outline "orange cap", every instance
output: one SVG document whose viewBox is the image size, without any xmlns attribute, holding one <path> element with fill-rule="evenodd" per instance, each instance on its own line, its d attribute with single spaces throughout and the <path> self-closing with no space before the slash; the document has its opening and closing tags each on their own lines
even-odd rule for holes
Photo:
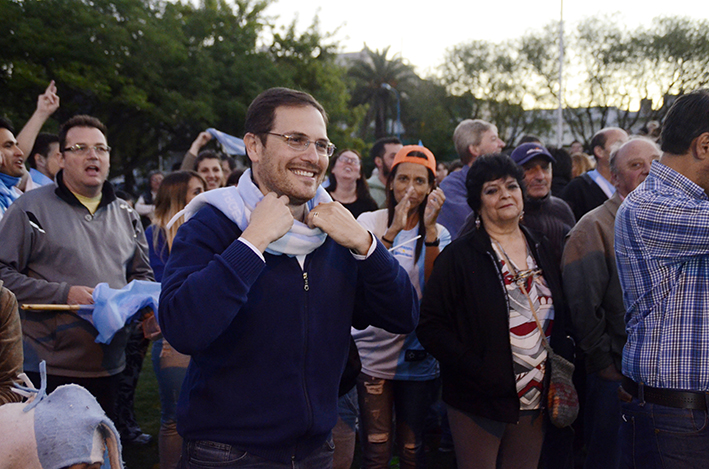
<svg viewBox="0 0 709 469">
<path fill-rule="evenodd" d="M 406 162 L 423 165 L 432 171 L 434 176 L 436 175 L 436 167 L 437 165 L 436 160 L 432 152 L 423 146 L 417 145 L 408 145 L 402 147 L 397 153 L 392 164 L 392 170 L 397 164 Z M 418 152 L 418 154 L 411 154 Z"/>
</svg>

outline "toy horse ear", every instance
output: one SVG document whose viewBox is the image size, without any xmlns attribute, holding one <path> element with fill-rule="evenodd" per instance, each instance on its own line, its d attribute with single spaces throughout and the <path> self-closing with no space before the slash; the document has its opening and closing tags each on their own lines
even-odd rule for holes
<svg viewBox="0 0 709 469">
<path fill-rule="evenodd" d="M 109 458 L 110 468 L 113 469 L 123 469 L 122 452 L 120 441 L 118 433 L 113 425 L 109 425 L 105 423 L 101 423 L 100 428 L 103 434 Z"/>
</svg>

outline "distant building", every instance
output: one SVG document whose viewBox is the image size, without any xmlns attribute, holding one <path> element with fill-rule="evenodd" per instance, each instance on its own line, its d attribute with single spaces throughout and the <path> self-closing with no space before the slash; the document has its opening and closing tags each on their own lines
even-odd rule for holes
<svg viewBox="0 0 709 469">
<path fill-rule="evenodd" d="M 624 129 L 630 134 L 639 134 L 641 129 L 646 126 L 649 121 L 661 119 L 678 96 L 664 96 L 662 109 L 652 111 L 652 100 L 646 99 L 641 100 L 639 111 L 629 112 L 620 110 L 616 107 L 595 107 L 590 109 L 590 118 L 594 126 L 590 128 L 588 116 L 584 118 L 585 136 L 589 141 L 594 132 L 604 127 L 619 127 Z M 539 137 L 551 147 L 555 147 L 557 142 L 556 127 L 558 109 L 535 110 L 534 113 L 550 122 L 549 131 L 539 133 Z M 583 140 L 584 135 L 574 134 L 566 123 L 564 123 L 564 132 L 562 141 L 565 147 L 575 140 Z M 628 127 L 622 123 L 633 123 Z M 526 111 L 531 117 L 532 111 Z"/>
</svg>

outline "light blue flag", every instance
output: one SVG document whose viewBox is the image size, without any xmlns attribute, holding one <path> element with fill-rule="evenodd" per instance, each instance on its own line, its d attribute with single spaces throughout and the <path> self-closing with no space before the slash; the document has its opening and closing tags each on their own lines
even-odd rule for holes
<svg viewBox="0 0 709 469">
<path fill-rule="evenodd" d="M 146 307 L 151 307 L 155 313 L 158 309 L 158 303 L 161 287 L 161 283 L 141 280 L 133 280 L 126 286 L 118 290 L 110 288 L 107 283 L 101 283 L 96 286 L 93 292 L 93 308 L 88 307 L 79 309 L 78 315 L 84 319 L 92 323 L 99 333 L 95 341 L 99 343 L 110 343 L 114 335 L 128 323 L 133 320 L 140 310 Z"/>
<path fill-rule="evenodd" d="M 207 132 L 213 136 L 222 146 L 227 154 L 232 155 L 245 155 L 246 153 L 244 140 L 227 134 L 210 127 Z"/>
</svg>

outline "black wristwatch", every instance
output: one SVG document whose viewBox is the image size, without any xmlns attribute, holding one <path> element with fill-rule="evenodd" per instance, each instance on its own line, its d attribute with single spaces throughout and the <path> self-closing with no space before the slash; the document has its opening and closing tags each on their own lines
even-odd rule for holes
<svg viewBox="0 0 709 469">
<path fill-rule="evenodd" d="M 425 241 L 424 243 L 426 247 L 438 247 L 440 244 L 440 238 L 436 238 L 433 242 L 429 242 Z"/>
</svg>

